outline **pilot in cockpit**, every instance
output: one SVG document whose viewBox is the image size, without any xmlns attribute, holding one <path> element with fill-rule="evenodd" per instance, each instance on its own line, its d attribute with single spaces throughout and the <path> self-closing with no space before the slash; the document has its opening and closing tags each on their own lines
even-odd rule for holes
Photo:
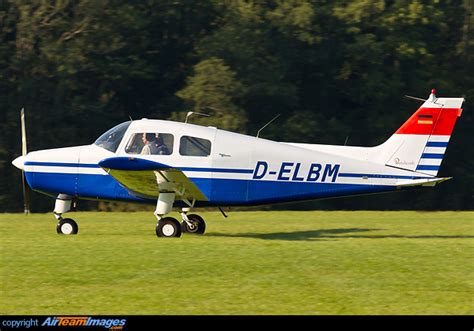
<svg viewBox="0 0 474 331">
<path fill-rule="evenodd" d="M 142 138 L 144 145 L 142 149 L 141 154 L 146 155 L 168 155 L 170 154 L 169 150 L 165 144 L 164 145 L 163 139 L 159 134 L 157 137 L 155 133 L 143 133 Z"/>
</svg>

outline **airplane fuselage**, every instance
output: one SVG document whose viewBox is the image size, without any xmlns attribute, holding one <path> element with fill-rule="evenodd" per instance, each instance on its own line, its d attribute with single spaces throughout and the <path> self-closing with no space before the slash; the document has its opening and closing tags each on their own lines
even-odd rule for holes
<svg viewBox="0 0 474 331">
<path fill-rule="evenodd" d="M 118 156 L 143 159 L 161 163 L 180 170 L 192 181 L 207 198 L 207 201 L 196 201 L 196 206 L 221 206 L 250 205 L 371 193 L 396 190 L 406 181 L 434 178 L 432 176 L 346 156 L 340 151 L 336 154 L 307 148 L 303 145 L 278 142 L 230 132 L 214 128 L 161 120 L 142 120 L 131 122 L 124 133 L 115 151 L 110 151 L 96 144 L 39 151 L 29 153 L 23 161 L 27 180 L 32 189 L 54 196 L 62 194 L 84 199 L 115 200 L 156 203 L 156 199 L 138 197 L 130 192 L 99 166 L 99 162 L 104 159 Z M 127 152 L 127 146 L 135 135 L 143 132 L 155 132 L 169 135 L 168 143 L 173 145 L 169 155 L 145 155 Z M 209 155 L 184 155 L 180 151 L 183 137 L 194 137 L 210 142 Z"/>
</svg>

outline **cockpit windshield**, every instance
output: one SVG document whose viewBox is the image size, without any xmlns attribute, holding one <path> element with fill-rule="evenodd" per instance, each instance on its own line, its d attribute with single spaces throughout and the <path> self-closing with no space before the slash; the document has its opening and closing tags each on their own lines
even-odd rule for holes
<svg viewBox="0 0 474 331">
<path fill-rule="evenodd" d="M 112 128 L 100 136 L 94 143 L 94 144 L 107 150 L 115 153 L 126 131 L 131 123 L 131 121 L 127 121 L 116 126 Z"/>
</svg>

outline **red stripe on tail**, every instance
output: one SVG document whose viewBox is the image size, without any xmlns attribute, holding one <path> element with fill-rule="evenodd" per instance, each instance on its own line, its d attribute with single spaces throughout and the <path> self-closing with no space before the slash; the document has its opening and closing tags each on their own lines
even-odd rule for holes
<svg viewBox="0 0 474 331">
<path fill-rule="evenodd" d="M 463 109 L 455 108 L 420 108 L 394 133 L 398 134 L 433 135 L 451 135 L 452 132 L 457 119 L 460 115 Z"/>
</svg>

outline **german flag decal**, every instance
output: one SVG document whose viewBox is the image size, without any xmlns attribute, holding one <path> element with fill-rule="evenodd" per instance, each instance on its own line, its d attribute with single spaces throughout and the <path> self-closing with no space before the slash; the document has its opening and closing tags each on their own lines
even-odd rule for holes
<svg viewBox="0 0 474 331">
<path fill-rule="evenodd" d="M 433 124 L 433 121 L 431 120 L 418 120 L 417 123 L 420 124 Z"/>
<path fill-rule="evenodd" d="M 418 117 L 418 119 L 417 123 L 420 124 L 433 124 L 433 119 L 432 121 L 433 116 L 430 114 L 420 114 L 416 117 Z"/>
</svg>

